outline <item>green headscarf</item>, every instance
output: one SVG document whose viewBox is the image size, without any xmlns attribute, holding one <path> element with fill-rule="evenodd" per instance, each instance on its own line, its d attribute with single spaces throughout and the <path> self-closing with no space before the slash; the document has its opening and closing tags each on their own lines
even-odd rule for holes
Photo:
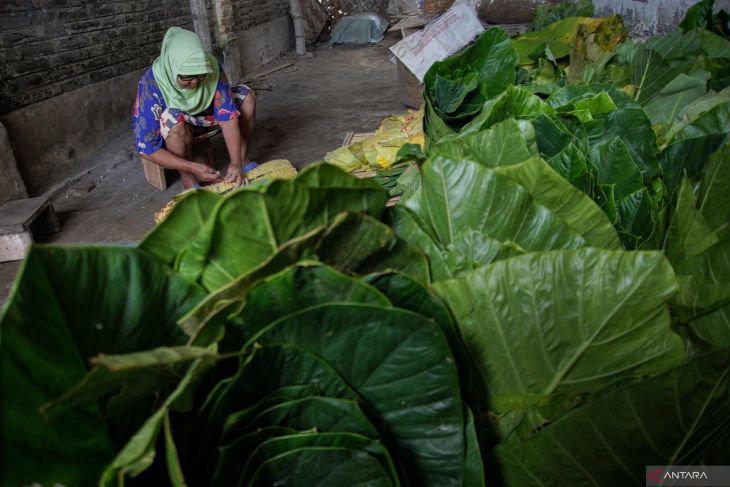
<svg viewBox="0 0 730 487">
<path fill-rule="evenodd" d="M 166 33 L 162 43 L 161 54 L 154 62 L 152 67 L 154 76 L 164 98 L 168 108 L 176 108 L 193 115 L 206 110 L 212 103 L 220 74 L 217 60 L 212 56 L 206 53 L 198 36 L 193 32 L 177 27 L 170 27 Z M 208 75 L 194 88 L 181 88 L 177 83 L 177 75 L 198 75 L 204 73 Z"/>
</svg>

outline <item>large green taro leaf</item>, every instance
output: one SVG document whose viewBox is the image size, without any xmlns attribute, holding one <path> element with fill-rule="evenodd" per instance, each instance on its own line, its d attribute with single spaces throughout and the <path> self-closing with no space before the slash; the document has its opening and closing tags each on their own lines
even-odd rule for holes
<svg viewBox="0 0 730 487">
<path fill-rule="evenodd" d="M 615 105 L 619 108 L 641 108 L 641 106 L 625 93 L 608 84 L 594 83 L 592 84 L 570 84 L 554 92 L 546 101 L 551 106 L 557 110 L 566 111 L 569 106 L 575 107 L 576 104 L 594 97 L 602 92 L 607 93 Z"/>
<path fill-rule="evenodd" d="M 725 347 L 730 347 L 730 304 L 726 304 L 723 306 L 714 308 L 711 312 L 702 315 L 693 319 L 691 323 L 692 329 L 698 338 L 716 348 Z M 730 303 L 730 299 L 725 301 Z"/>
<path fill-rule="evenodd" d="M 370 275 L 364 278 L 371 286 L 381 292 L 394 307 L 412 311 L 431 319 L 439 325 L 447 338 L 454 354 L 458 353 L 460 345 L 455 325 L 446 305 L 435 295 L 431 289 L 424 286 L 408 275 L 394 272 Z"/>
<path fill-rule="evenodd" d="M 471 383 L 479 378 L 471 375 L 473 369 L 449 311 L 445 304 L 433 292 L 430 288 L 426 288 L 409 276 L 397 273 L 386 273 L 384 274 L 367 276 L 365 279 L 372 285 L 384 293 L 393 305 L 399 308 L 410 310 L 432 319 L 440 326 L 449 342 L 453 354 L 457 362 L 457 368 L 460 374 L 462 393 L 475 387 L 483 390 L 483 386 L 476 386 Z M 481 453 L 475 427 L 473 415 L 465 403 L 467 422 L 465 430 L 466 452 L 464 486 L 484 486 L 484 472 Z"/>
<path fill-rule="evenodd" d="M 183 255 L 179 264 L 180 271 L 187 277 L 200 282 L 206 289 L 215 290 L 220 288 L 257 267 L 289 241 L 306 234 L 319 226 L 329 224 L 341 211 L 365 212 L 379 219 L 389 195 L 376 182 L 354 178 L 332 166 L 315 167 L 305 172 L 296 181 L 275 181 L 262 189 L 246 189 L 230 194 L 216 208 L 215 213 L 200 232 L 196 240 Z"/>
<path fill-rule="evenodd" d="M 461 134 L 475 133 L 489 128 L 496 124 L 510 119 L 525 120 L 532 120 L 542 115 L 553 115 L 553 108 L 536 95 L 520 87 L 510 86 L 497 97 L 486 102 L 478 116 L 462 129 Z"/>
<path fill-rule="evenodd" d="M 175 321 L 203 296 L 203 290 L 175 275 L 169 267 L 139 250 L 125 247 L 34 247 L 22 265 L 17 282 L 0 321 L 1 344 L 0 351 L 0 394 L 3 398 L 0 419 L 3 433 L 0 448 L 0 482 L 4 485 L 22 485 L 38 482 L 49 484 L 87 485 L 95 483 L 104 465 L 113 458 L 115 446 L 126 440 L 130 425 L 124 428 L 113 421 L 99 421 L 100 404 L 94 401 L 84 403 L 47 423 L 38 412 L 38 407 L 66 393 L 82 379 L 90 367 L 88 360 L 100 354 L 122 354 L 166 346 L 183 345 L 187 339 Z"/>
<path fill-rule="evenodd" d="M 536 153 L 531 154 L 528 143 L 517 122 L 511 118 L 495 125 L 489 129 L 444 140 L 434 147 L 430 153 L 432 155 L 437 154 L 453 160 L 467 159 L 479 162 L 490 167 L 502 165 L 516 164 L 529 158 Z"/>
<path fill-rule="evenodd" d="M 668 197 L 672 198 L 679 188 L 682 177 L 686 173 L 691 180 L 698 178 L 702 173 L 708 157 L 720 147 L 726 136 L 725 134 L 717 134 L 708 136 L 678 141 L 668 146 L 661 152 L 659 161 L 662 172 L 662 179 L 666 188 Z"/>
<path fill-rule="evenodd" d="M 571 44 L 575 43 L 578 28 L 580 24 L 595 22 L 595 20 L 590 18 L 572 16 L 554 22 L 540 30 L 526 33 L 517 37 L 513 42 L 516 49 L 519 55 L 520 64 L 529 64 L 533 62 L 531 55 L 542 46 L 547 45 L 552 53 L 554 59 L 559 59 L 570 55 Z"/>
<path fill-rule="evenodd" d="M 561 118 L 542 115 L 531 121 L 536 134 L 536 140 L 540 154 L 547 159 L 553 158 L 569 147 L 574 145 L 580 152 L 587 152 L 588 146 L 587 135 L 584 128 L 578 132 L 569 129 Z"/>
<path fill-rule="evenodd" d="M 501 261 L 459 278 L 436 283 L 435 290 L 450 306 L 470 355 L 474 357 L 488 389 L 491 409 L 498 413 L 529 412 L 535 407 L 547 404 L 557 395 L 575 395 L 596 391 L 614 382 L 659 372 L 684 358 L 683 342 L 671 329 L 667 303 L 675 294 L 677 286 L 671 267 L 660 252 L 632 252 L 591 249 L 578 250 L 534 253 Z"/>
<path fill-rule="evenodd" d="M 727 143 L 709 157 L 702 175 L 699 210 L 718 237 L 722 240 L 730 239 L 730 202 L 727 191 L 730 186 L 730 143 Z"/>
<path fill-rule="evenodd" d="M 249 272 L 242 274 L 225 286 L 212 293 L 179 322 L 193 338 L 192 343 L 206 345 L 216 338 L 225 318 L 224 314 L 230 312 L 243 303 L 250 288 L 260 280 L 276 273 L 302 260 L 317 258 L 341 271 L 366 273 L 386 269 L 400 269 L 411 273 L 423 282 L 428 281 L 428 268 L 425 256 L 414 246 L 398 238 L 390 227 L 367 215 L 358 213 L 346 213 L 335 216 L 329 226 L 322 225 L 303 235 L 289 240 L 264 262 Z"/>
<path fill-rule="evenodd" d="M 656 232 L 656 213 L 654 201 L 651 195 L 644 186 L 641 168 L 634 160 L 630 149 L 618 136 L 609 142 L 601 145 L 591 153 L 593 167 L 595 171 L 598 188 L 595 197 L 621 234 L 624 245 L 628 248 L 635 248 L 637 244 L 649 240 Z"/>
<path fill-rule="evenodd" d="M 682 180 L 672 218 L 667 233 L 665 248 L 668 259 L 676 265 L 676 264 L 701 254 L 720 241 L 702 214 L 696 207 L 697 198 L 687 177 Z"/>
<path fill-rule="evenodd" d="M 220 195 L 211 191 L 199 190 L 194 190 L 181 196 L 170 213 L 142 239 L 138 247 L 148 252 L 169 265 L 175 265 L 205 226 L 206 222 L 213 216 L 216 205 L 224 198 Z"/>
<path fill-rule="evenodd" d="M 495 168 L 496 172 L 506 176 L 528 190 L 535 202 L 549 209 L 572 229 L 582 236 L 589 246 L 610 249 L 620 249 L 620 244 L 618 236 L 610 221 L 600 209 L 586 194 L 569 184 L 553 170 L 541 159 L 537 158 L 524 161 L 520 164 Z"/>
<path fill-rule="evenodd" d="M 323 396 L 358 401 L 358 395 L 329 364 L 316 355 L 299 347 L 284 345 L 258 346 L 243 361 L 234 375 L 218 382 L 190 422 L 190 430 L 182 446 L 184 465 L 196 465 L 187 473 L 193 484 L 207 482 L 216 465 L 220 460 L 215 449 L 209 445 L 224 445 L 222 436 L 227 422 L 235 420 L 236 414 L 254 406 L 268 396 L 283 388 L 306 385 L 313 387 Z M 229 453 L 221 449 L 221 455 Z M 243 446 L 239 444 L 235 448 Z"/>
<path fill-rule="evenodd" d="M 319 392 L 316 384 L 302 384 L 282 387 L 266 395 L 253 406 L 246 407 L 229 415 L 225 422 L 225 424 L 221 443 L 226 443 L 232 440 L 236 441 L 242 437 L 249 435 L 246 430 L 253 420 L 264 411 L 283 402 L 291 401 L 309 397 L 318 397 Z M 270 427 L 266 424 L 263 424 L 264 427 Z"/>
<path fill-rule="evenodd" d="M 691 325 L 697 336 L 715 346 L 724 346 L 730 342 L 730 319 L 727 311 L 730 300 L 730 201 L 727 196 L 727 189 L 730 185 L 728 169 L 730 165 L 730 145 L 726 144 L 710 156 L 704 170 L 697 196 L 688 180 L 684 180 L 679 193 L 676 207 L 672 216 L 665 248 L 675 267 L 680 284 L 680 292 L 676 301 L 679 319 Z"/>
<path fill-rule="evenodd" d="M 293 431 L 315 431 L 319 433 L 332 432 L 357 434 L 377 441 L 381 436 L 367 418 L 356 401 L 328 397 L 312 396 L 288 401 L 279 399 L 279 403 L 257 412 L 254 406 L 255 416 L 249 417 L 248 410 L 242 415 L 236 413 L 230 416 L 227 422 L 222 445 L 219 448 L 219 456 L 213 479 L 213 485 L 226 485 L 240 474 L 242 467 L 241 459 L 246 459 L 266 437 L 262 438 L 252 433 L 276 426 Z M 267 402 L 277 402 L 275 398 Z"/>
<path fill-rule="evenodd" d="M 364 213 L 356 213 L 336 218 L 323 235 L 321 240 L 313 250 L 319 260 L 334 267 L 341 272 L 363 274 L 388 270 L 395 270 L 407 272 L 423 282 L 427 282 L 429 277 L 428 264 L 425 256 L 416 247 L 396 236 L 394 230 L 389 226 Z"/>
<path fill-rule="evenodd" d="M 730 240 L 724 239 L 699 255 L 687 259 L 676 264 L 676 270 L 680 285 L 680 292 L 676 301 L 678 317 L 680 321 L 689 324 L 699 338 L 715 347 L 724 347 L 730 343 Z"/>
<path fill-rule="evenodd" d="M 614 111 L 596 116 L 594 120 L 586 124 L 590 149 L 590 160 L 598 159 L 597 153 L 606 145 L 611 144 L 617 137 L 625 144 L 633 160 L 647 181 L 658 173 L 659 168 L 657 156 L 658 149 L 655 134 L 652 129 L 651 124 L 645 112 L 640 109 L 618 109 Z"/>
<path fill-rule="evenodd" d="M 461 485 L 464 478 L 464 464 L 466 455 L 465 422 L 455 363 L 440 327 L 425 317 L 408 311 L 372 305 L 349 303 L 337 303 L 317 306 L 286 316 L 270 325 L 257 339 L 262 343 L 284 343 L 310 351 L 330 364 L 358 394 L 380 421 L 397 448 L 410 482 L 415 485 Z"/>
<path fill-rule="evenodd" d="M 336 448 L 340 447 L 367 452 L 378 460 L 381 466 L 387 473 L 393 485 L 400 485 L 394 470 L 392 460 L 386 449 L 376 440 L 356 434 L 342 433 L 330 433 L 308 432 L 295 435 L 282 436 L 270 439 L 262 443 L 247 460 L 241 479 L 243 486 L 257 468 L 269 459 L 277 457 L 287 452 L 301 448 L 310 447 Z M 307 470 L 328 470 L 329 464 L 313 464 L 301 465 Z M 356 477 L 352 471 L 351 482 L 362 483 L 369 483 L 372 481 Z M 302 473 L 296 473 L 298 479 Z M 277 477 L 282 474 L 277 472 Z M 306 484 L 310 485 L 321 485 L 319 484 Z"/>
<path fill-rule="evenodd" d="M 716 448 L 727 445 L 730 440 L 730 372 L 729 349 L 714 354 L 698 357 L 662 374 L 635 382 L 612 391 L 569 413 L 527 440 L 513 438 L 498 446 L 494 452 L 494 462 L 488 472 L 497 472 L 506 486 L 555 485 L 587 486 L 644 485 L 647 465 L 697 465 Z"/>
<path fill-rule="evenodd" d="M 242 467 L 240 459 L 246 457 L 258 444 L 271 438 L 298 433 L 298 431 L 290 428 L 275 426 L 267 426 L 251 432 L 238 438 L 230 444 L 219 447 L 219 458 L 218 465 L 213 475 L 208 477 L 212 485 L 217 485 L 225 486 L 229 482 L 236 478 Z M 231 465 L 236 465 L 232 469 Z"/>
<path fill-rule="evenodd" d="M 224 287 L 210 294 L 179 320 L 179 324 L 191 338 L 191 344 L 209 344 L 220 339 L 220 334 L 224 327 L 227 314 L 231 312 L 244 301 L 250 288 L 262 279 L 274 274 L 311 255 L 311 250 L 321 239 L 326 227 L 323 225 L 302 236 L 291 240 L 278 249 L 275 253 L 253 270 L 238 277 Z"/>
<path fill-rule="evenodd" d="M 368 419 L 357 401 L 330 397 L 316 396 L 309 396 L 296 399 L 283 400 L 280 398 L 271 398 L 260 403 L 264 408 L 259 412 L 255 406 L 251 412 L 245 409 L 243 416 L 236 412 L 228 417 L 223 433 L 222 439 L 224 444 L 241 437 L 246 433 L 265 427 L 273 425 L 291 428 L 300 431 L 337 432 L 348 432 L 355 433 L 375 439 L 380 437 L 379 433 Z"/>
<path fill-rule="evenodd" d="M 165 428 L 165 455 L 168 468 L 168 478 L 176 487 L 184 482 L 183 475 L 178 457 L 177 448 L 173 439 L 169 421 L 169 414 L 171 409 L 185 405 L 191 393 L 191 387 L 204 371 L 209 368 L 210 363 L 203 357 L 194 360 L 187 369 L 179 376 L 181 377 L 174 390 L 164 398 L 161 405 L 142 424 L 106 467 L 97 485 L 105 487 L 111 487 L 123 485 L 125 477 L 135 477 L 146 471 L 153 463 L 156 457 L 158 438 L 161 429 Z"/>
<path fill-rule="evenodd" d="M 441 85 L 450 80 L 459 80 L 470 73 L 474 73 L 479 81 L 478 89 L 481 102 L 495 96 L 514 83 L 515 77 L 515 68 L 518 58 L 509 37 L 503 30 L 495 28 L 488 30 L 479 36 L 473 45 L 460 54 L 435 63 L 430 68 L 424 78 L 425 94 L 437 114 L 453 113 L 459 108 L 455 106 L 455 100 L 463 102 L 468 93 L 457 94 L 450 90 L 435 90 L 437 78 L 441 77 Z M 460 90 L 469 91 L 469 86 L 462 86 Z"/>
<path fill-rule="evenodd" d="M 683 109 L 698 98 L 706 93 L 709 75 L 706 71 L 702 70 L 688 74 L 683 73 L 678 75 L 660 90 L 645 106 L 645 110 L 652 124 L 660 124 L 664 130 L 670 127 Z"/>
<path fill-rule="evenodd" d="M 124 411 L 141 399 L 158 396 L 160 391 L 173 387 L 179 382 L 181 373 L 192 362 L 198 359 L 217 360 L 218 356 L 212 349 L 190 346 L 176 346 L 174 347 L 157 347 L 151 350 L 118 355 L 101 354 L 90 359 L 93 368 L 83 377 L 78 384 L 59 397 L 43 405 L 41 409 L 42 414 L 52 417 L 60 415 L 72 408 L 91 402 L 109 395 L 113 395 L 111 400 L 106 402 L 101 412 L 102 416 L 112 416 Z"/>
<path fill-rule="evenodd" d="M 723 103 L 703 114 L 698 118 L 682 128 L 675 134 L 672 140 L 676 141 L 719 134 L 727 134 L 730 123 L 730 103 Z M 681 127 L 681 123 L 676 126 Z"/>
<path fill-rule="evenodd" d="M 501 258 L 527 251 L 578 248 L 590 244 L 615 246 L 616 240 L 615 232 L 597 207 L 578 190 L 557 175 L 542 160 L 534 159 L 522 164 L 492 169 L 470 161 L 452 161 L 436 156 L 422 167 L 422 182 L 418 192 L 400 204 L 392 216 L 392 224 L 398 235 L 421 248 L 430 259 L 433 281 L 445 279 Z M 463 259 L 450 259 L 450 253 L 455 251 L 465 255 Z M 488 252 L 476 251 L 487 248 Z"/>
<path fill-rule="evenodd" d="M 669 61 L 661 54 L 657 50 L 650 47 L 641 47 L 635 57 L 631 82 L 636 88 L 636 100 L 643 105 L 651 102 L 674 78 L 685 70 L 686 66 L 679 64 L 674 64 Z"/>
<path fill-rule="evenodd" d="M 329 267 L 315 264 L 301 264 L 285 270 L 262 281 L 249 291 L 246 304 L 240 316 L 232 320 L 227 327 L 226 348 L 233 349 L 240 349 L 246 344 L 246 340 L 253 337 L 269 324 L 291 313 L 322 303 L 335 302 L 370 303 L 385 307 L 391 306 L 388 298 L 376 289 L 358 280 L 346 276 Z"/>
<path fill-rule="evenodd" d="M 374 487 L 389 487 L 393 484 L 386 471 L 376 457 L 365 451 L 345 448 L 322 447 L 318 448 L 311 447 L 294 450 L 269 459 L 257 469 L 248 484 L 252 487 L 266 487 L 274 485 L 285 485 L 295 487 L 337 487 L 359 483 Z"/>
<path fill-rule="evenodd" d="M 730 87 L 716 93 L 712 92 L 696 100 L 681 111 L 677 119 L 665 136 L 667 142 L 671 142 L 715 135 L 727 134 L 730 123 Z"/>
<path fill-rule="evenodd" d="M 365 275 L 373 273 L 392 271 L 402 272 L 409 275 L 419 282 L 424 283 L 430 282 L 430 273 L 428 260 L 424 253 L 416 246 L 399 237 L 396 237 L 395 244 L 389 247 L 385 247 L 381 250 L 371 255 L 358 266 L 357 273 L 361 275 Z"/>
<path fill-rule="evenodd" d="M 675 269 L 680 285 L 680 292 L 676 300 L 681 309 L 680 318 L 684 320 L 688 320 L 705 314 L 720 306 L 727 304 L 730 298 L 730 289 L 728 285 L 730 269 L 730 240 L 722 240 L 700 254 L 675 263 Z"/>
<path fill-rule="evenodd" d="M 462 74 L 463 77 L 453 79 L 445 78 L 441 74 L 437 74 L 434 81 L 432 91 L 434 99 L 439 100 L 439 110 L 441 114 L 448 118 L 453 114 L 461 107 L 463 113 L 458 115 L 466 116 L 473 115 L 475 109 L 479 110 L 481 103 L 471 107 L 463 107 L 464 103 L 470 95 L 478 95 L 479 78 L 475 72 L 455 73 L 456 74 Z"/>
<path fill-rule="evenodd" d="M 569 181 L 575 186 L 585 193 L 589 195 L 593 194 L 593 187 L 592 174 L 589 173 L 588 165 L 588 161 L 584 153 L 572 142 L 547 160 L 548 165 L 563 178 Z"/>
</svg>

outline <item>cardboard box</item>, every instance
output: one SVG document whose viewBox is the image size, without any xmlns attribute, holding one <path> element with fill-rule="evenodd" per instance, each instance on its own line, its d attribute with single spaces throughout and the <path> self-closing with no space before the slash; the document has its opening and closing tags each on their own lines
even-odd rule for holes
<svg viewBox="0 0 730 487">
<path fill-rule="evenodd" d="M 438 14 L 446 11 L 454 2 L 454 0 L 423 0 L 423 14 L 425 15 Z"/>
<path fill-rule="evenodd" d="M 418 79 L 401 61 L 396 58 L 396 61 L 398 84 L 401 96 L 401 102 L 408 107 L 419 108 L 423 103 L 423 84 Z"/>
</svg>

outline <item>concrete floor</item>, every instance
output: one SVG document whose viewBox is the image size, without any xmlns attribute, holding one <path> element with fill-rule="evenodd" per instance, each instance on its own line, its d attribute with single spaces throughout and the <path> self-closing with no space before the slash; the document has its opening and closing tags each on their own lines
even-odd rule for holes
<svg viewBox="0 0 730 487">
<path fill-rule="evenodd" d="M 259 162 L 282 158 L 288 159 L 298 167 L 321 159 L 325 153 L 339 147 L 347 131 L 366 132 L 375 130 L 382 119 L 391 114 L 403 112 L 406 108 L 401 104 L 395 64 L 390 61 L 388 48 L 400 39 L 400 32 L 389 32 L 381 43 L 373 46 L 320 46 L 309 51 L 313 54 L 301 57 L 291 54 L 253 71 L 258 72 L 290 62 L 295 64 L 256 81 L 255 87 L 268 88 L 257 92 L 256 126 L 249 154 L 251 160 Z M 90 171 L 76 179 L 65 191 L 60 192 L 54 204 L 62 226 L 61 231 L 46 241 L 55 244 L 104 243 L 127 243 L 139 241 L 154 225 L 154 213 L 183 189 L 176 176 L 166 191 L 159 191 L 145 182 L 140 161 L 134 150 L 133 134 L 129 132 L 112 141 L 89 162 Z M 21 262 L 0 263 L 0 304 L 6 300 Z M 222 136 L 213 141 L 216 164 L 228 163 Z"/>
</svg>

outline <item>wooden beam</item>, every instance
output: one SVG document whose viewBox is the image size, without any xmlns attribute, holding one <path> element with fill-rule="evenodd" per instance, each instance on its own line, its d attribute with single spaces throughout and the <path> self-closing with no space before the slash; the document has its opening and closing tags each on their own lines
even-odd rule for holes
<svg viewBox="0 0 730 487">
<path fill-rule="evenodd" d="M 258 78 L 262 78 L 272 73 L 286 68 L 294 65 L 293 61 L 288 63 L 282 64 L 259 72 L 255 72 L 251 74 L 246 77 L 247 79 L 252 80 Z"/>
</svg>

